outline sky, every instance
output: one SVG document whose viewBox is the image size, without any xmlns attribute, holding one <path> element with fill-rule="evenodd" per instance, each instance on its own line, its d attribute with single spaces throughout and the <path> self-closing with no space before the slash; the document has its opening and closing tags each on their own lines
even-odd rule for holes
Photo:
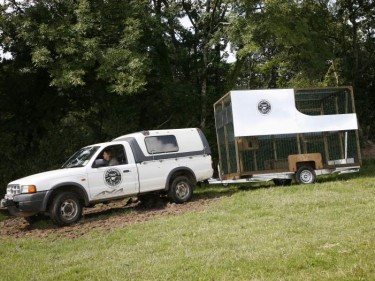
<svg viewBox="0 0 375 281">
<path fill-rule="evenodd" d="M 4 53 L 1 47 L 0 48 L 0 58 L 10 59 L 12 57 L 10 53 L 8 52 Z"/>
</svg>

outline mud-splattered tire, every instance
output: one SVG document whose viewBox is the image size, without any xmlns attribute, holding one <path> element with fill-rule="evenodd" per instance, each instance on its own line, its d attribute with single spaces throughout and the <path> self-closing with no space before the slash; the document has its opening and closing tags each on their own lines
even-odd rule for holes
<svg viewBox="0 0 375 281">
<path fill-rule="evenodd" d="M 174 202 L 179 204 L 182 203 L 187 202 L 192 197 L 193 191 L 193 185 L 189 179 L 185 176 L 177 176 L 172 182 L 169 189 L 168 195 L 170 199 Z"/>
<path fill-rule="evenodd" d="M 82 214 L 82 206 L 80 201 L 76 193 L 72 192 L 62 192 L 57 195 L 53 200 L 51 205 L 49 209 L 50 216 L 53 222 L 58 225 L 61 226 L 69 225 L 77 222 L 81 218 Z"/>
<path fill-rule="evenodd" d="M 308 166 L 303 166 L 299 168 L 296 173 L 296 181 L 300 184 L 311 184 L 315 183 L 316 178 L 316 174 L 313 168 L 312 168 Z"/>
</svg>

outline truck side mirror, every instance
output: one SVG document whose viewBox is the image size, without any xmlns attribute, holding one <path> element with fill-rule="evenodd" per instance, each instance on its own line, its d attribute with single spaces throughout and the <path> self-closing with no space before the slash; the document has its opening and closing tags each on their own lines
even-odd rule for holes
<svg viewBox="0 0 375 281">
<path fill-rule="evenodd" d="M 103 159 L 97 159 L 93 162 L 95 163 L 91 166 L 94 168 L 97 168 L 104 167 L 108 165 L 107 161 Z"/>
</svg>

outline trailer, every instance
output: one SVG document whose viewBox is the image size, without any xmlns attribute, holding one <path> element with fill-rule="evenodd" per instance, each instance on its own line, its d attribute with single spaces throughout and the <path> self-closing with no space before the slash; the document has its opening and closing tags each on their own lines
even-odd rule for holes
<svg viewBox="0 0 375 281">
<path fill-rule="evenodd" d="M 358 125 L 355 107 L 353 91 L 351 87 L 337 87 L 333 88 L 303 89 L 232 90 L 214 104 L 215 122 L 219 161 L 219 179 L 211 179 L 210 184 L 221 184 L 266 181 L 273 180 L 276 185 L 283 185 L 290 184 L 294 178 L 299 184 L 310 184 L 315 182 L 316 176 L 335 173 L 347 173 L 359 171 L 361 164 L 361 158 L 358 133 Z"/>
</svg>

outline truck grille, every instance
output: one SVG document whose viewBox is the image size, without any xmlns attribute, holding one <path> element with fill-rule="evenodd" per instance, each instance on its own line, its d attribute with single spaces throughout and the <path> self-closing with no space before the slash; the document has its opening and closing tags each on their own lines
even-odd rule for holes
<svg viewBox="0 0 375 281">
<path fill-rule="evenodd" d="M 8 185 L 7 188 L 7 195 L 13 196 L 14 195 L 20 194 L 21 193 L 21 189 L 20 185 Z"/>
</svg>

